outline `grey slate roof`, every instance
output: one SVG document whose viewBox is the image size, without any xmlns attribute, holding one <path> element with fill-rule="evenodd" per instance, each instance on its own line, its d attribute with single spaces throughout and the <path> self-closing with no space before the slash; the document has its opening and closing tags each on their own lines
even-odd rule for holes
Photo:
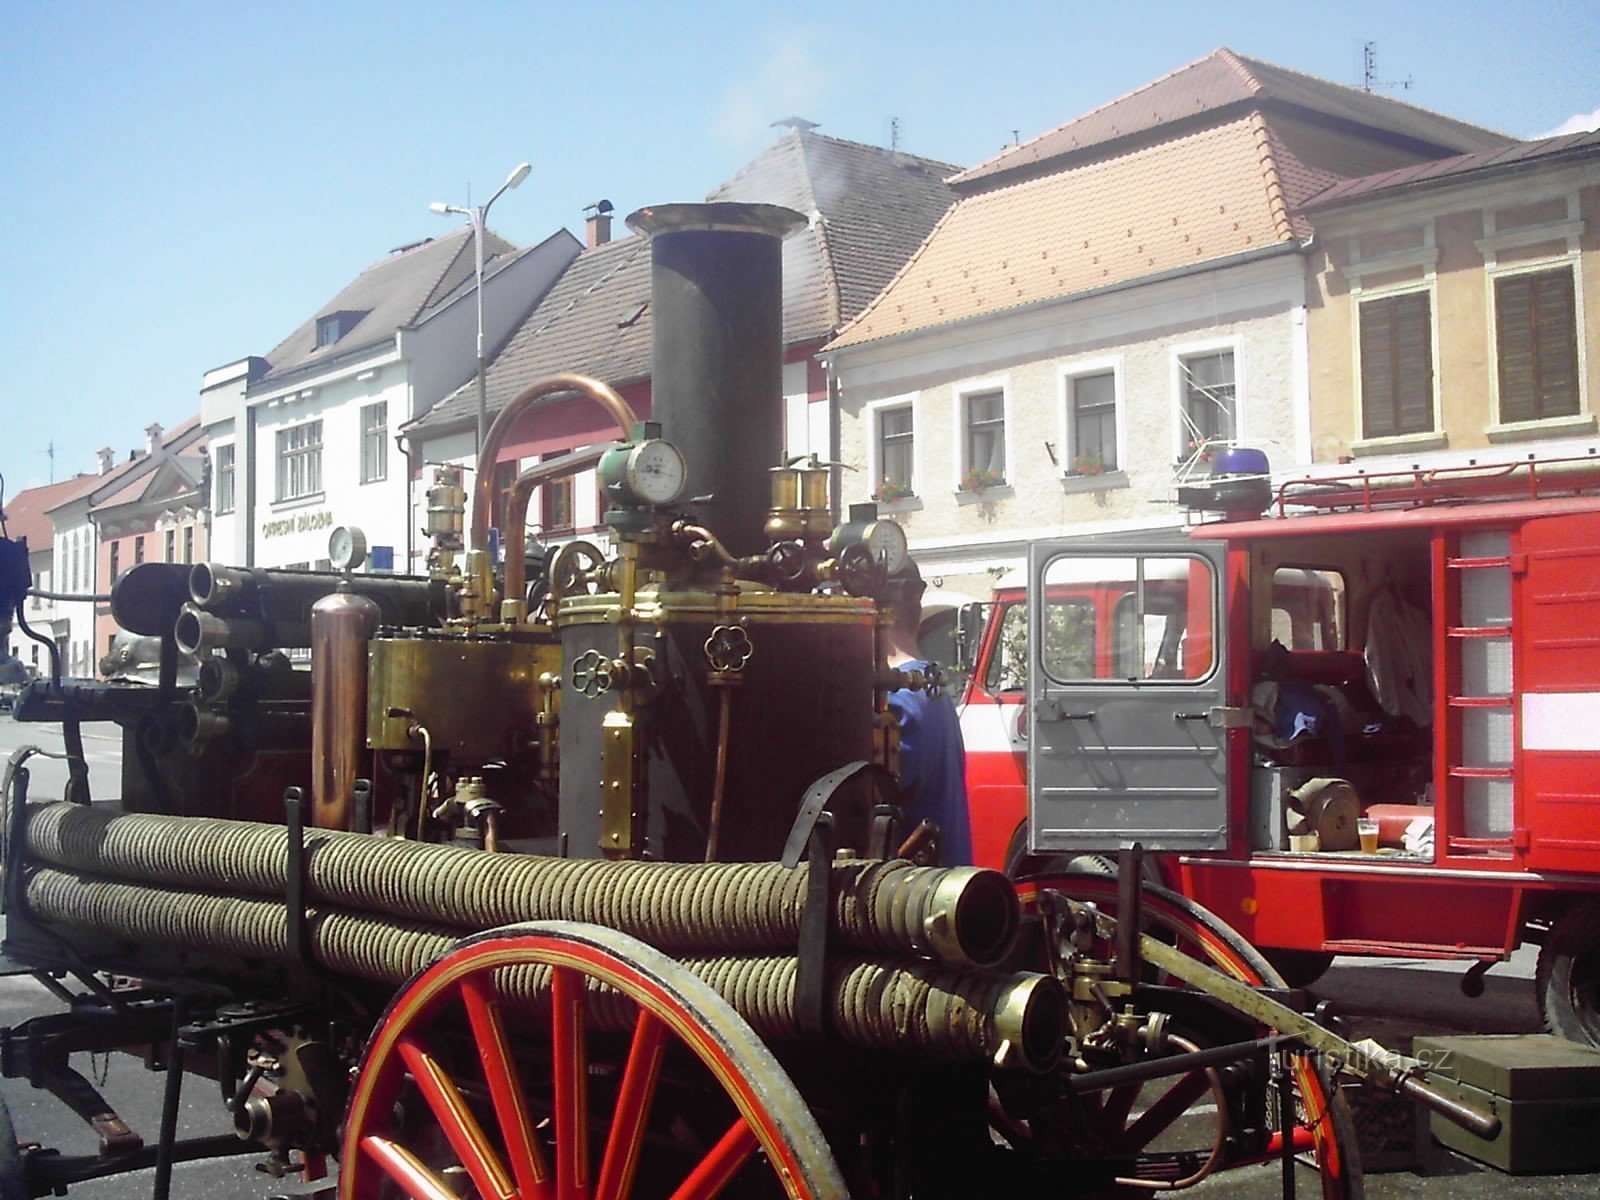
<svg viewBox="0 0 1600 1200">
<path fill-rule="evenodd" d="M 474 256 L 470 226 L 440 238 L 430 239 L 397 251 L 365 268 L 360 275 L 266 355 L 270 367 L 253 388 L 269 387 L 289 374 L 390 341 L 398 329 L 414 323 L 419 315 L 474 278 Z M 316 343 L 318 318 L 338 312 L 362 313 L 358 322 L 334 344 L 319 348 Z M 515 247 L 487 230 L 484 245 L 487 272 L 489 259 L 512 252 Z"/>
<path fill-rule="evenodd" d="M 973 185 L 990 187 L 1041 168 L 1046 163 L 1076 153 L 1107 153 L 1112 146 L 1187 119 L 1241 105 L 1271 107 L 1389 133 L 1413 143 L 1417 151 L 1432 159 L 1455 153 L 1496 150 L 1513 142 L 1504 135 L 1386 97 L 1331 82 L 1220 48 L 1204 57 L 955 176 L 951 182 L 965 193 Z"/>
<path fill-rule="evenodd" d="M 1600 131 L 1586 131 L 1514 144 L 1498 150 L 1460 155 L 1337 182 L 1317 193 L 1302 206 L 1309 210 L 1318 210 L 1392 189 L 1410 189 L 1440 181 L 1456 182 L 1462 175 L 1497 173 L 1527 168 L 1546 167 L 1573 160 L 1600 158 Z"/>
<path fill-rule="evenodd" d="M 808 215 L 812 223 L 784 243 L 784 337 L 789 346 L 826 338 L 862 310 L 915 250 L 955 197 L 943 180 L 955 169 L 951 165 L 793 128 L 706 199 L 779 204 Z M 492 416 L 532 381 L 563 371 L 577 371 L 619 386 L 648 377 L 650 366 L 650 254 L 647 240 L 631 236 L 582 252 L 491 363 L 486 377 L 487 407 Z M 406 428 L 427 434 L 472 423 L 476 413 L 476 384 L 472 380 Z"/>
</svg>

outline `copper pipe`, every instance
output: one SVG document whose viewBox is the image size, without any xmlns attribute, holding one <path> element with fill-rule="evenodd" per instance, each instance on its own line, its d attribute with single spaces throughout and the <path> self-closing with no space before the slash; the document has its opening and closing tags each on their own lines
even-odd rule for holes
<svg viewBox="0 0 1600 1200">
<path fill-rule="evenodd" d="M 730 681 L 724 681 L 721 688 L 719 726 L 715 766 L 715 779 L 709 821 L 709 829 L 705 860 L 709 862 L 716 861 L 719 847 L 720 826 L 725 798 L 728 754 L 731 722 L 731 706 L 732 686 Z"/>
<path fill-rule="evenodd" d="M 592 400 L 606 410 L 624 439 L 630 437 L 639 419 L 630 405 L 609 385 L 590 377 L 574 373 L 563 373 L 535 382 L 512 399 L 495 418 L 480 449 L 475 480 L 471 532 L 473 549 L 487 549 L 489 522 L 494 490 L 493 471 L 501 448 L 512 427 L 524 411 L 538 403 L 566 394 L 577 394 Z M 520 531 L 512 531 L 520 549 L 522 538 Z"/>
<path fill-rule="evenodd" d="M 370 776 L 370 760 L 366 745 L 368 677 L 368 646 L 381 618 L 378 605 L 370 599 L 347 591 L 336 591 L 318 600 L 312 607 L 312 734 L 313 790 L 312 824 L 321 828 L 349 829 L 355 779 Z"/>
<path fill-rule="evenodd" d="M 507 507 L 507 530 L 503 531 L 505 539 L 505 582 L 502 600 L 522 600 L 526 589 L 526 514 L 533 490 L 544 482 L 572 475 L 593 465 L 607 452 L 609 446 L 596 446 L 536 464 L 520 474 L 512 486 Z M 476 532 L 476 507 L 474 518 Z"/>
</svg>

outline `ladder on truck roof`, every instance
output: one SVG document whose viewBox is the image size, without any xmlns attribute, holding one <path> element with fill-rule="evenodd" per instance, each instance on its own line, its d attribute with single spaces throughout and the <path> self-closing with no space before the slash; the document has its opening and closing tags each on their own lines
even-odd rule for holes
<svg viewBox="0 0 1600 1200">
<path fill-rule="evenodd" d="M 1497 499 L 1534 500 L 1600 491 L 1600 455 L 1586 455 L 1542 460 L 1532 458 L 1507 463 L 1475 464 L 1365 472 L 1287 480 L 1278 487 L 1274 503 L 1281 518 L 1291 506 L 1329 511 L 1344 509 L 1367 511 Z"/>
</svg>

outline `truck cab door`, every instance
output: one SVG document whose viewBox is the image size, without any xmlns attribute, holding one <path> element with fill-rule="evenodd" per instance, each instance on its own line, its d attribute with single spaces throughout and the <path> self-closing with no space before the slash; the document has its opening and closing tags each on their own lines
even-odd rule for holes
<svg viewBox="0 0 1600 1200">
<path fill-rule="evenodd" d="M 1224 548 L 1220 543 L 1197 542 L 1086 548 L 1081 541 L 1034 544 L 1029 555 L 1028 757 L 1030 848 L 1033 852 L 1115 850 L 1139 841 L 1146 849 L 1171 851 L 1221 849 L 1227 844 L 1226 729 L 1244 722 L 1244 714 L 1228 710 L 1223 646 L 1222 571 Z"/>
</svg>

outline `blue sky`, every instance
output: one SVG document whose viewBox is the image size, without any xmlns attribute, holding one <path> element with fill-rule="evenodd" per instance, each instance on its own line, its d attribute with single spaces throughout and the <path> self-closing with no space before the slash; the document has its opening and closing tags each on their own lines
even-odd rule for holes
<svg viewBox="0 0 1600 1200">
<path fill-rule="evenodd" d="M 263 354 L 389 248 L 452 228 L 426 205 L 484 199 L 519 160 L 533 163 L 528 182 L 496 203 L 490 226 L 520 245 L 581 224 L 583 205 L 605 197 L 623 214 L 644 204 L 699 198 L 774 140 L 773 120 L 799 114 L 834 136 L 887 145 L 895 117 L 902 149 L 966 166 L 1084 112 L 1220 46 L 1339 82 L 1360 83 L 1364 40 L 1377 40 L 1379 79 L 1413 81 L 1395 97 L 1517 136 L 1541 135 L 1600 108 L 1600 5 L 1588 0 L 1510 8 L 1471 0 L 1325 4 L 870 3 L 821 0 L 778 8 L 747 3 L 340 3 L 10 3 L 0 19 L 0 176 L 11 235 L 0 243 L 0 466 L 9 492 L 47 480 L 53 441 L 56 479 L 94 467 L 94 449 L 110 443 L 125 457 L 151 420 L 171 426 L 196 410 L 202 372 L 248 354 Z"/>
</svg>

